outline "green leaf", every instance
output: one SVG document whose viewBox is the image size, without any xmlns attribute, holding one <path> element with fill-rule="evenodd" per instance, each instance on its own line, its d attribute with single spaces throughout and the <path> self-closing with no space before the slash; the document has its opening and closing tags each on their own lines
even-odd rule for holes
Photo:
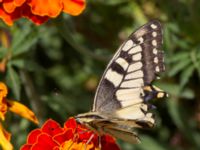
<svg viewBox="0 0 200 150">
<path fill-rule="evenodd" d="M 114 5 L 112 6 L 117 5 L 118 5 L 122 3 L 129 1 L 127 0 L 102 0 L 104 1 L 100 0 L 99 2 L 110 5 Z"/>
<path fill-rule="evenodd" d="M 19 30 L 16 34 L 13 39 L 13 43 L 11 48 L 13 51 L 12 56 L 15 57 L 30 50 L 37 41 L 38 40 L 38 36 L 36 31 L 27 29 L 28 30 L 23 31 L 25 30 Z M 18 33 L 19 31 L 20 33 L 20 34 Z"/>
<path fill-rule="evenodd" d="M 188 67 L 183 70 L 181 74 L 180 79 L 181 85 L 182 87 L 185 86 L 185 83 L 186 85 L 192 75 L 195 68 L 195 67 L 196 66 L 192 65 Z"/>
<path fill-rule="evenodd" d="M 18 99 L 20 98 L 20 92 L 21 88 L 20 84 L 21 82 L 19 76 L 15 70 L 9 65 L 8 66 L 6 79 L 9 86 L 14 94 L 17 100 Z"/>
<path fill-rule="evenodd" d="M 38 63 L 32 61 L 32 60 L 19 57 L 21 58 L 19 59 L 13 59 L 8 62 L 8 66 L 9 65 L 13 67 L 16 67 L 20 69 L 24 69 L 28 71 L 43 71 L 43 68 L 37 64 Z"/>
<path fill-rule="evenodd" d="M 168 74 L 170 75 L 168 76 L 172 76 L 171 77 L 175 75 L 182 70 L 184 70 L 184 68 L 187 68 L 185 67 L 191 63 L 191 61 L 188 57 L 187 59 L 184 59 L 180 61 L 175 64 L 174 65 L 172 69 L 171 68 L 171 72 L 170 70 Z"/>
<path fill-rule="evenodd" d="M 151 150 L 167 150 L 167 148 L 161 144 L 156 140 L 148 136 L 143 135 L 142 137 L 141 135 L 141 138 L 142 144 L 137 145 L 136 147 L 137 147 L 142 150 L 148 150 L 146 149 Z"/>
<path fill-rule="evenodd" d="M 170 57 L 168 62 L 173 62 L 182 61 L 189 58 L 189 53 L 187 52 L 181 52 L 177 54 L 176 55 L 175 53 L 171 59 Z"/>
<path fill-rule="evenodd" d="M 195 95 L 194 90 L 187 88 L 185 89 L 181 92 L 181 93 L 180 97 L 183 98 L 189 99 L 193 100 L 195 97 Z"/>
<path fill-rule="evenodd" d="M 168 110 L 170 114 L 171 118 L 172 116 L 173 121 L 179 129 L 183 131 L 186 127 L 186 125 L 185 127 L 186 123 L 184 123 L 184 121 L 181 115 L 180 110 L 179 111 L 180 106 L 177 101 L 177 100 L 172 98 L 168 100 L 167 103 Z"/>
<path fill-rule="evenodd" d="M 2 59 L 5 55 L 7 51 L 7 48 L 3 47 L 0 47 L 0 59 Z"/>
</svg>

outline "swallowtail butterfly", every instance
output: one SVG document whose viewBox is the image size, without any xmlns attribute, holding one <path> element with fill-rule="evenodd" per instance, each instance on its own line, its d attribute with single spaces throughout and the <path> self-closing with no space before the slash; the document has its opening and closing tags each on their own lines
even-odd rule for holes
<svg viewBox="0 0 200 150">
<path fill-rule="evenodd" d="M 163 51 L 161 50 L 162 42 L 162 29 L 161 25 L 158 21 L 154 20 L 141 27 L 129 36 L 127 40 L 120 46 L 108 65 L 98 86 L 94 100 L 92 111 L 82 114 L 80 114 L 75 117 L 78 122 L 85 125 L 99 134 L 100 136 L 104 134 L 109 134 L 115 137 L 131 143 L 137 143 L 140 141 L 137 135 L 133 130 L 136 128 L 149 128 L 154 126 L 155 120 L 152 113 L 148 111 L 150 110 L 152 105 L 148 101 L 154 98 L 161 98 L 167 96 L 165 92 L 152 85 L 152 82 L 159 76 L 157 75 L 165 70 L 163 55 Z"/>
</svg>

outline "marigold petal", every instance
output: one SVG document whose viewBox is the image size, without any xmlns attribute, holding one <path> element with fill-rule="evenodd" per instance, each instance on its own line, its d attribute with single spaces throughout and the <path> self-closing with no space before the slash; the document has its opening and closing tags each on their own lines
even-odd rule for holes
<svg viewBox="0 0 200 150">
<path fill-rule="evenodd" d="M 70 140 L 68 139 L 73 139 L 74 137 L 74 133 L 73 135 L 72 129 L 68 129 L 68 130 L 64 132 L 54 136 L 53 139 L 59 143 L 60 144 L 65 143 L 63 142 Z"/>
<path fill-rule="evenodd" d="M 20 149 L 21 150 L 31 150 L 32 146 L 31 144 L 27 144 L 23 145 Z"/>
<path fill-rule="evenodd" d="M 6 97 L 8 93 L 7 86 L 2 82 L 0 82 L 0 104 L 2 102 L 3 98 L 5 98 Z"/>
<path fill-rule="evenodd" d="M 25 4 L 20 7 L 18 7 L 21 11 L 22 16 L 27 18 L 34 22 L 36 25 L 39 25 L 47 21 L 49 18 L 48 16 L 42 16 L 36 15 L 31 12 L 31 9 L 29 5 L 25 3 Z"/>
<path fill-rule="evenodd" d="M 30 20 L 36 24 L 37 25 L 41 25 L 41 24 L 46 22 L 49 18 L 50 17 L 44 16 L 43 17 L 41 16 L 30 14 L 24 14 L 24 17 L 28 18 Z"/>
<path fill-rule="evenodd" d="M 3 98 L 2 102 L 0 104 L 0 118 L 1 120 L 5 120 L 5 114 L 7 113 L 7 109 L 8 109 L 7 103 L 5 98 Z"/>
<path fill-rule="evenodd" d="M 14 0 L 14 2 L 16 6 L 20 6 L 25 2 L 27 1 L 25 0 Z"/>
<path fill-rule="evenodd" d="M 29 19 L 35 23 L 37 25 L 39 25 L 47 21 L 49 18 L 48 16 L 42 16 L 33 14 L 29 5 L 25 4 L 24 5 L 20 7 L 22 11 L 23 12 L 21 12 L 23 16 Z"/>
<path fill-rule="evenodd" d="M 7 62 L 5 61 L 1 61 L 0 64 L 0 72 L 4 73 L 6 69 L 6 66 Z"/>
<path fill-rule="evenodd" d="M 13 21 L 21 17 L 21 9 L 17 9 L 17 7 L 14 12 L 10 13 L 10 14 L 5 12 L 5 9 L 4 11 L 3 6 L 0 6 L 0 17 L 6 24 L 10 26 L 13 25 Z"/>
<path fill-rule="evenodd" d="M 35 115 L 29 108 L 22 104 L 16 101 L 11 100 L 7 100 L 9 110 L 29 120 L 35 123 L 36 124 L 38 124 L 38 120 Z"/>
<path fill-rule="evenodd" d="M 80 14 L 85 8 L 86 4 L 85 0 L 63 0 L 63 11 L 66 13 L 76 16 Z"/>
<path fill-rule="evenodd" d="M 31 8 L 32 13 L 36 15 L 42 16 L 57 17 L 60 13 L 62 9 L 63 5 L 62 7 L 62 0 L 30 0 L 29 3 L 29 4 Z"/>
<path fill-rule="evenodd" d="M 51 150 L 56 146 L 58 145 L 52 138 L 51 136 L 45 133 L 43 133 L 38 136 L 38 140 L 37 143 L 36 143 L 32 146 L 31 150 Z"/>
<path fill-rule="evenodd" d="M 34 129 L 36 130 L 31 131 L 28 136 L 27 140 L 27 144 L 34 144 L 37 140 L 38 136 L 43 132 L 39 129 Z"/>
<path fill-rule="evenodd" d="M 8 13 L 11 13 L 15 10 L 16 6 L 13 1 L 14 0 L 4 0 L 3 5 L 4 10 Z"/>
<path fill-rule="evenodd" d="M 82 149 L 87 150 L 91 150 L 93 147 L 94 149 L 94 147 L 93 143 L 92 143 L 85 145 L 87 144 L 82 142 L 78 143 L 73 141 L 74 140 L 68 140 L 70 141 L 66 141 L 66 142 L 62 144 L 62 146 L 61 150 L 81 150 Z"/>
<path fill-rule="evenodd" d="M 3 150 L 12 150 L 13 148 L 12 144 L 10 142 L 10 135 L 11 137 L 10 133 L 9 133 L 3 128 L 1 124 L 0 125 L 0 145 L 2 146 Z"/>
<path fill-rule="evenodd" d="M 47 120 L 44 124 L 42 128 L 42 132 L 44 132 L 53 137 L 55 135 L 63 132 L 63 130 L 60 125 L 60 124 L 55 121 L 51 119 Z"/>
<path fill-rule="evenodd" d="M 73 117 L 71 117 L 65 122 L 64 127 L 65 129 L 72 128 L 70 129 L 75 129 L 79 126 L 78 125 L 76 121 Z"/>
<path fill-rule="evenodd" d="M 115 139 L 112 137 L 108 135 L 104 135 L 106 136 L 102 136 L 101 141 L 102 149 L 108 150 L 109 149 L 116 150 L 120 150 L 119 146 L 117 145 Z"/>
</svg>

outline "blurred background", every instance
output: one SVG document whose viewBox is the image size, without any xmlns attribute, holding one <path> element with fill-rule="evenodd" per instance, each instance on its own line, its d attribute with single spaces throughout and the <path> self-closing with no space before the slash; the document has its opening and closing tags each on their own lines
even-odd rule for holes
<svg viewBox="0 0 200 150">
<path fill-rule="evenodd" d="M 155 110 L 156 118 L 156 125 L 153 129 L 139 131 L 142 143 L 138 145 L 132 145 L 118 140 L 120 147 L 124 150 L 200 150 L 200 1 L 196 0 L 94 0 L 88 0 L 86 10 L 79 17 L 74 17 L 64 14 L 40 26 L 36 26 L 25 19 L 21 19 L 16 22 L 14 26 L 8 27 L 0 21 L 1 32 L 5 33 L 9 39 L 8 48 L 1 46 L 0 51 L 0 60 L 6 57 L 7 61 L 6 67 L 1 69 L 0 77 L 1 81 L 5 81 L 9 88 L 9 98 L 15 99 L 28 106 L 33 110 L 39 119 L 41 124 L 50 117 L 63 124 L 66 119 L 79 113 L 87 112 L 91 109 L 96 88 L 103 72 L 109 60 L 123 41 L 134 31 L 140 26 L 152 19 L 157 19 L 161 21 L 163 26 L 164 40 L 163 49 L 165 53 L 166 72 L 161 75 L 161 79 L 153 83 L 170 94 L 169 98 L 151 101 L 158 108 Z M 8 131 L 12 133 L 12 139 L 15 149 L 19 149 L 19 146 L 25 143 L 28 133 L 33 129 L 37 127 L 32 123 L 12 113 L 7 113 L 5 126 Z"/>
</svg>

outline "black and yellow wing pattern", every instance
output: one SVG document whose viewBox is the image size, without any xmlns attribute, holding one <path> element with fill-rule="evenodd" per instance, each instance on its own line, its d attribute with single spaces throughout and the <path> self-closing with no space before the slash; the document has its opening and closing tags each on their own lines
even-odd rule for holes
<svg viewBox="0 0 200 150">
<path fill-rule="evenodd" d="M 99 84 L 96 94 L 93 106 L 93 111 L 104 112 L 106 111 L 111 112 L 124 107 L 141 103 L 145 101 L 149 98 L 151 93 L 144 90 L 149 88 L 146 88 L 151 85 L 152 81 L 156 78 L 159 73 L 164 71 L 165 67 L 163 61 L 163 51 L 161 50 L 162 42 L 162 31 L 161 24 L 157 21 L 154 20 L 139 28 L 136 32 L 132 33 L 129 37 L 120 47 L 108 65 Z M 155 94 L 159 94 L 152 87 L 152 91 L 155 91 Z"/>
<path fill-rule="evenodd" d="M 127 40 L 121 45 L 115 54 L 106 68 L 98 87 L 96 93 L 94 100 L 93 107 L 92 111 L 87 113 L 81 114 L 76 117 L 79 122 L 100 133 L 100 135 L 108 133 L 116 137 L 132 143 L 138 143 L 139 139 L 134 131 L 133 133 L 134 128 L 148 128 L 153 126 L 155 122 L 153 115 L 149 110 L 152 106 L 148 101 L 154 98 L 161 98 L 168 95 L 165 92 L 156 87 L 151 84 L 157 78 L 159 74 L 165 70 L 163 52 L 161 49 L 162 47 L 162 29 L 161 25 L 158 20 L 154 20 L 141 27 L 129 36 Z"/>
</svg>

